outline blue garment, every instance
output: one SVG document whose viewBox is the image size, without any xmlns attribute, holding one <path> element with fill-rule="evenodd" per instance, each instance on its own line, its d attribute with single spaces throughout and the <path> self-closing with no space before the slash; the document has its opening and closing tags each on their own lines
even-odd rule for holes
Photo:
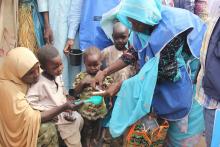
<svg viewBox="0 0 220 147">
<path fill-rule="evenodd" d="M 187 43 L 192 53 L 195 57 L 199 57 L 200 48 L 201 48 L 202 41 L 206 28 L 204 23 L 195 15 L 185 10 L 174 8 L 166 7 L 164 6 L 162 10 L 162 18 L 163 18 L 157 27 L 152 33 L 149 39 L 148 45 L 146 47 L 142 47 L 139 42 L 135 40 L 134 46 L 140 54 L 140 63 L 142 67 L 145 64 L 146 60 L 151 58 L 155 56 L 164 46 L 178 34 L 187 30 L 192 30 L 187 36 Z M 152 104 L 156 113 L 160 116 L 170 120 L 174 120 L 182 118 L 188 114 L 191 107 L 192 102 L 192 98 L 193 92 L 191 80 L 188 74 L 185 66 L 180 68 L 182 78 L 178 81 L 174 83 L 172 82 L 163 82 L 162 84 L 158 84 L 155 89 L 155 92 Z M 184 95 L 184 99 L 180 98 Z M 189 21 L 182 21 L 187 20 Z M 157 41 L 160 40 L 160 42 Z"/>
<path fill-rule="evenodd" d="M 121 2 L 121 4 L 120 9 L 117 15 L 117 18 L 130 29 L 132 28 L 132 24 L 128 21 L 128 17 L 132 18 L 148 25 L 153 26 L 159 23 L 159 22 L 162 18 L 161 13 L 162 4 L 161 0 L 125 0 Z"/>
<path fill-rule="evenodd" d="M 79 30 L 80 37 L 79 35 L 80 41 L 80 48 L 81 50 L 85 50 L 87 48 L 92 46 L 96 46 L 101 49 L 103 49 L 111 45 L 112 45 L 112 41 L 109 39 L 107 37 L 103 31 L 100 26 L 100 21 L 104 12 L 106 12 L 117 5 L 120 1 L 121 0 L 106 0 L 108 1 L 102 0 L 84 0 L 82 11 L 81 19 L 80 24 L 80 32 Z"/>
<path fill-rule="evenodd" d="M 154 57 L 144 65 L 137 75 L 124 81 L 119 92 L 117 96 L 118 96 L 115 103 L 109 125 L 111 135 L 114 137 L 118 137 L 119 136 L 124 132 L 126 128 L 134 123 L 145 115 L 150 112 L 151 104 L 153 97 L 153 91 L 155 87 L 157 79 L 158 67 L 159 66 L 154 66 L 159 63 L 159 57 Z"/>
<path fill-rule="evenodd" d="M 213 129 L 212 140 L 211 147 L 215 147 L 220 146 L 220 139 L 219 141 L 220 135 L 220 131 L 219 133 L 220 127 L 220 109 L 217 109 L 215 115 L 214 124 Z"/>
<path fill-rule="evenodd" d="M 197 85 L 194 85 L 193 90 L 194 90 L 193 93 L 194 100 L 193 101 L 192 107 L 188 116 L 187 116 L 183 119 L 177 121 L 169 122 L 170 127 L 169 127 L 168 131 L 169 141 L 170 146 L 181 146 L 186 144 L 185 139 L 193 139 L 194 136 L 198 138 L 196 135 L 200 136 L 205 129 L 204 125 L 203 107 L 195 100 L 196 86 Z M 190 66 L 189 70 L 190 76 L 193 82 L 195 80 L 196 76 L 197 69 L 199 64 L 199 60 L 193 57 L 194 56 L 188 57 L 184 56 L 186 57 L 185 59 L 186 61 L 188 66 Z M 189 144 L 193 142 L 188 142 Z"/>
<path fill-rule="evenodd" d="M 187 38 L 187 45 L 189 46 L 190 50 L 194 57 L 199 57 L 200 53 L 200 49 L 202 44 L 203 37 L 206 30 L 206 25 L 195 15 L 185 10 L 163 6 L 162 7 L 161 15 L 162 17 L 155 29 L 151 34 L 148 40 L 148 44 L 146 46 L 142 46 L 138 37 L 134 35 L 134 40 L 133 44 L 139 55 L 140 59 L 140 63 L 142 68 L 148 66 L 148 62 L 157 57 L 161 50 L 174 38 L 182 32 L 189 31 Z M 157 84 L 155 88 L 153 84 L 143 86 L 139 92 L 148 91 L 153 87 L 152 92 L 154 93 L 153 98 L 152 105 L 156 113 L 160 116 L 170 120 L 174 120 L 181 119 L 189 113 L 192 104 L 193 92 L 193 86 L 190 78 L 188 74 L 185 66 L 180 66 L 181 76 L 182 77 L 179 81 L 175 82 L 164 82 L 160 84 Z M 133 123 L 148 113 L 146 109 L 144 115 L 143 111 L 136 111 L 134 115 L 133 112 L 133 106 L 142 107 L 138 100 L 140 97 L 136 99 L 132 98 L 128 99 L 123 99 L 119 94 L 116 104 L 121 103 L 114 106 L 112 117 L 110 121 L 110 130 L 112 135 L 116 137 L 122 134 L 125 128 L 131 125 L 129 121 L 132 113 L 135 117 L 131 119 Z M 116 109 L 125 109 L 121 111 L 120 116 L 124 116 L 123 121 L 118 116 L 117 112 L 120 111 Z M 129 10 L 133 13 L 139 13 L 137 8 L 135 12 L 133 8 Z M 127 17 L 127 16 L 122 14 L 118 17 L 121 22 L 120 18 Z M 152 72 L 149 72 L 145 77 L 151 77 Z M 145 95 L 145 99 L 148 99 L 150 97 L 145 93 L 141 93 Z M 156 79 L 151 79 L 150 81 L 156 84 Z M 158 64 L 154 64 L 155 68 L 158 68 Z M 126 87 L 133 86 L 126 84 Z M 129 24 L 124 23 L 124 25 L 129 26 Z M 122 24 L 124 21 L 126 19 L 122 19 Z M 123 83 L 121 91 L 123 89 Z M 124 115 L 125 114 L 129 114 L 131 115 Z M 121 124 L 124 122 L 126 124 Z"/>
</svg>

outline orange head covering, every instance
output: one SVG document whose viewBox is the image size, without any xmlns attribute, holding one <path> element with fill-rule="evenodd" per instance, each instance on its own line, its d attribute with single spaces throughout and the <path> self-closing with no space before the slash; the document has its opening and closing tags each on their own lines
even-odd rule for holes
<svg viewBox="0 0 220 147">
<path fill-rule="evenodd" d="M 21 78 L 35 65 L 38 61 L 34 54 L 27 48 L 20 47 L 10 50 L 7 56 L 5 56 L 2 64 L 0 68 L 0 121 L 0 146 L 15 147 L 35 147 L 37 144 L 37 139 L 40 126 L 40 112 L 33 110 L 27 102 L 25 97 L 28 85 L 22 82 Z"/>
</svg>

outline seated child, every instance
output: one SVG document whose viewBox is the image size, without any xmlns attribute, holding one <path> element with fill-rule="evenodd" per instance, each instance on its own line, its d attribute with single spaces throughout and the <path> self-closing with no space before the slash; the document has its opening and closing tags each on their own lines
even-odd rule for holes
<svg viewBox="0 0 220 147">
<path fill-rule="evenodd" d="M 126 45 L 128 42 L 129 35 L 129 31 L 123 24 L 119 22 L 115 22 L 114 26 L 113 27 L 113 31 L 112 38 L 113 36 L 114 45 L 110 46 L 106 48 L 102 51 L 102 59 L 105 65 L 108 66 L 113 63 L 119 58 L 120 58 L 123 53 L 127 51 Z M 114 80 L 115 81 L 125 80 L 132 76 L 136 74 L 137 70 L 137 66 L 135 65 L 130 65 L 113 74 L 111 76 Z"/>
<path fill-rule="evenodd" d="M 73 84 L 73 86 L 75 94 L 79 94 L 80 99 L 84 99 L 83 100 L 87 99 L 92 96 L 92 92 L 96 92 L 98 90 L 94 90 L 91 85 L 91 81 L 95 76 L 100 69 L 101 65 L 101 53 L 99 49 L 95 47 L 91 47 L 86 50 L 83 56 L 84 62 L 86 68 L 86 72 L 82 72 L 77 75 Z M 83 116 L 84 120 L 84 126 L 82 132 L 82 139 L 86 139 L 81 143 L 85 143 L 85 146 L 95 145 L 97 141 L 95 136 L 97 136 L 100 125 L 100 120 L 105 117 L 106 113 L 107 115 L 107 110 L 106 105 L 104 99 L 103 100 L 102 104 L 98 105 L 98 106 L 91 104 L 83 104 L 79 111 L 82 116 Z M 111 77 L 107 77 L 104 79 L 103 86 L 103 90 L 107 88 L 113 81 Z"/>
<path fill-rule="evenodd" d="M 62 63 L 61 58 L 56 48 L 52 46 L 48 45 L 43 47 L 43 48 L 39 50 L 38 57 L 41 67 L 43 71 L 40 76 L 38 82 L 30 87 L 27 94 L 27 99 L 31 106 L 35 109 L 42 111 L 46 111 L 63 104 L 67 102 L 67 100 L 61 76 L 63 68 L 63 64 Z M 81 116 L 78 112 L 74 111 L 70 111 L 68 112 L 63 112 L 60 114 L 58 116 L 57 126 L 61 136 L 65 143 L 68 147 L 80 147 L 81 145 L 81 137 L 80 132 L 83 126 L 83 120 Z"/>
</svg>

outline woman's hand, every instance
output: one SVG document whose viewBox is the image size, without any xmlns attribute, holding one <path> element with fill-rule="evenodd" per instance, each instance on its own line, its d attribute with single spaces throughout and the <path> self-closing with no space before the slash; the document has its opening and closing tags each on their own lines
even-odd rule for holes
<svg viewBox="0 0 220 147">
<path fill-rule="evenodd" d="M 52 30 L 49 26 L 45 26 L 44 31 L 44 38 L 46 42 L 46 44 L 52 44 L 53 40 L 53 34 Z"/>
<path fill-rule="evenodd" d="M 64 54 L 67 55 L 68 55 L 70 51 L 74 44 L 74 39 L 68 39 L 65 46 L 64 50 Z"/>
<path fill-rule="evenodd" d="M 105 70 L 101 71 L 102 70 L 98 71 L 98 72 L 94 78 L 91 82 L 92 87 L 93 87 L 95 90 L 97 85 L 99 85 L 97 86 L 102 87 L 102 84 L 104 79 L 107 75 Z"/>
<path fill-rule="evenodd" d="M 103 92 L 97 93 L 98 94 L 94 93 L 94 95 L 98 95 L 97 94 L 102 96 L 105 97 L 112 97 L 117 95 L 115 94 L 117 94 L 121 87 L 122 82 L 120 80 L 120 82 L 112 84 Z"/>
</svg>

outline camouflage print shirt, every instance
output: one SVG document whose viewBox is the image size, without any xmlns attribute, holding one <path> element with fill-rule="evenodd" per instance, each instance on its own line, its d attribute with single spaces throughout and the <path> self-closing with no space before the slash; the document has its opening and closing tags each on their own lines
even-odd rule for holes
<svg viewBox="0 0 220 147">
<path fill-rule="evenodd" d="M 97 106 L 98 105 L 88 104 L 84 104 L 79 111 L 83 117 L 88 119 L 91 120 L 96 120 L 100 118 L 104 118 L 107 113 L 107 110 L 106 105 L 103 98 L 103 102 L 102 104 Z M 80 99 L 85 100 L 91 97 L 93 92 L 97 91 L 95 90 L 90 86 L 87 87 L 85 87 L 79 95 Z M 76 77 L 73 84 L 73 88 L 74 88 L 79 84 L 80 84 L 83 79 L 87 76 L 89 76 L 89 74 L 85 72 L 80 72 Z M 111 77 L 107 76 L 104 80 L 103 83 L 103 87 L 104 89 L 108 88 L 111 83 L 113 83 L 113 79 Z"/>
</svg>

